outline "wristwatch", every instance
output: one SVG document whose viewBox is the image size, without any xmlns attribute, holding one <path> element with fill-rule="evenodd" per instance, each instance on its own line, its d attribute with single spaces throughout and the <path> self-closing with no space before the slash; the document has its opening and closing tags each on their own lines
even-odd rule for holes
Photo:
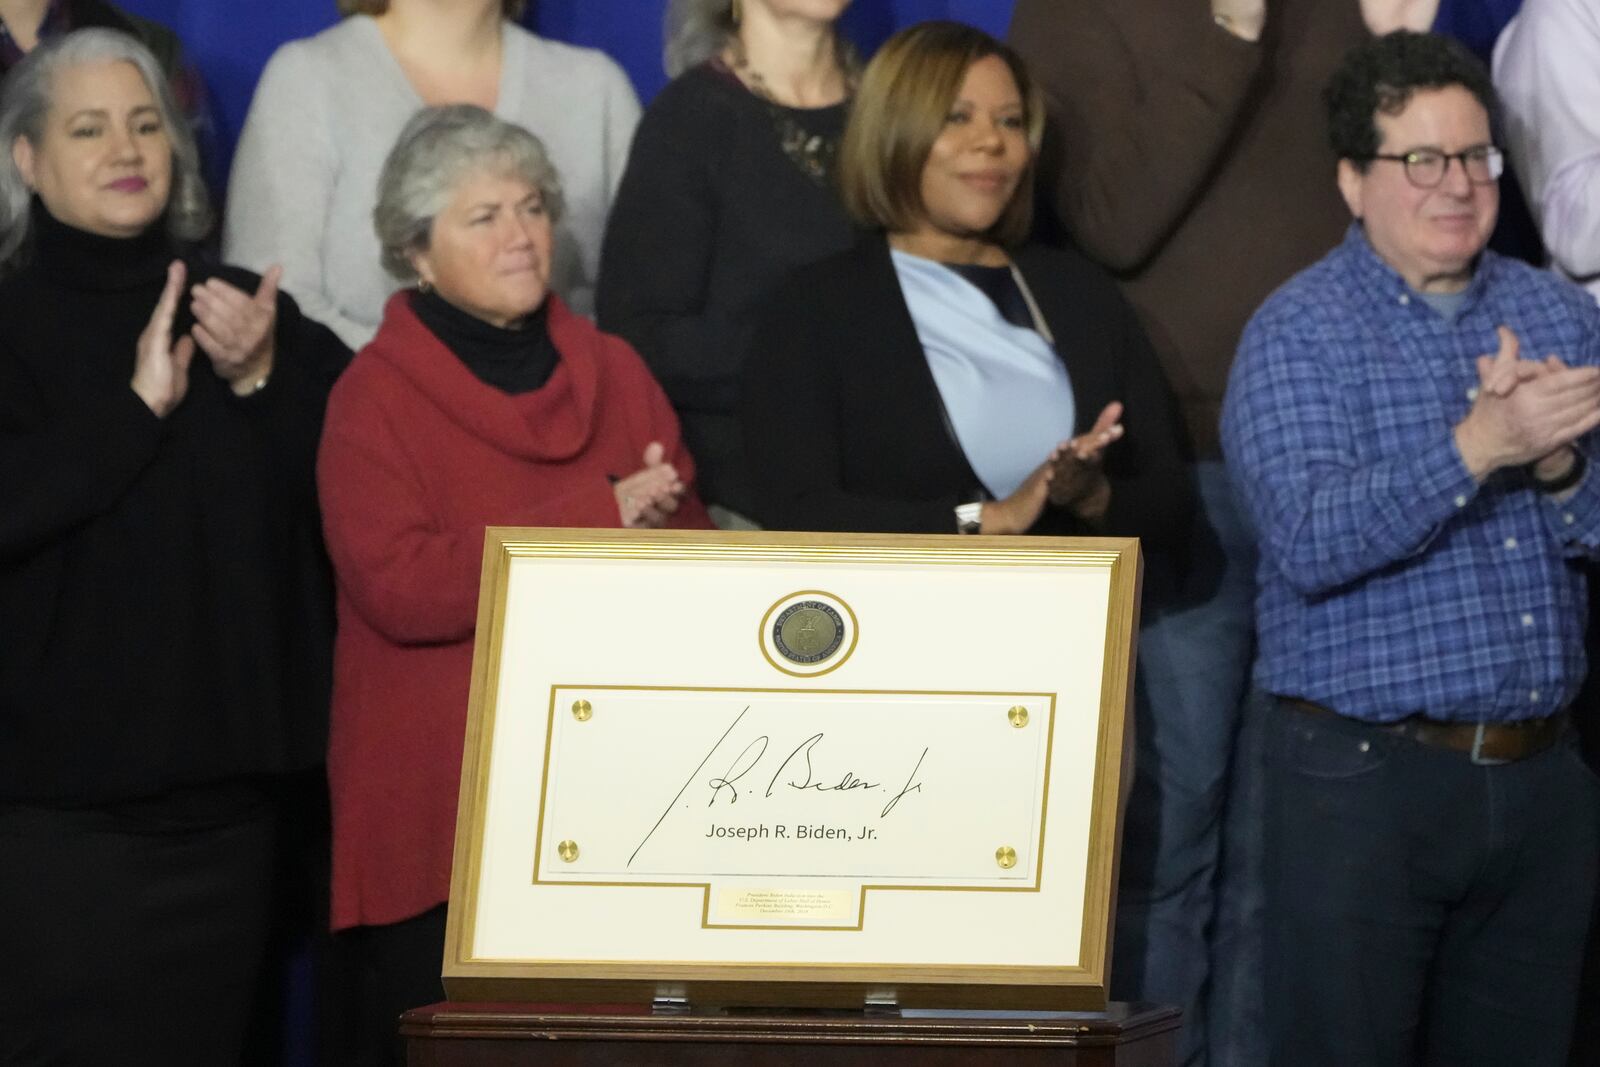
<svg viewBox="0 0 1600 1067">
<path fill-rule="evenodd" d="M 1572 448 L 1574 459 L 1566 472 L 1554 479 L 1540 479 L 1530 467 L 1529 476 L 1536 489 L 1545 494 L 1557 495 L 1574 487 L 1583 479 L 1588 463 L 1586 455 L 1581 449 Z"/>
<path fill-rule="evenodd" d="M 983 501 L 975 501 L 956 505 L 955 510 L 957 531 L 962 535 L 980 533 L 982 517 Z"/>
</svg>

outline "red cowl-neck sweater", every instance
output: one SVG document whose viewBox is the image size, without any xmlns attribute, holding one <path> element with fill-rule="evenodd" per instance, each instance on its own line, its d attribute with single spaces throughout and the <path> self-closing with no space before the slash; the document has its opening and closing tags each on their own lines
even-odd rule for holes
<svg viewBox="0 0 1600 1067">
<path fill-rule="evenodd" d="M 333 928 L 397 923 L 447 900 L 484 535 L 488 526 L 618 527 L 621 522 L 611 480 L 639 470 L 646 445 L 657 440 L 687 482 L 694 472 L 667 399 L 633 349 L 550 298 L 548 327 L 560 358 L 550 380 L 538 390 L 511 396 L 483 383 L 415 317 L 405 292 L 390 298 L 378 335 L 355 359 L 331 394 L 318 463 L 318 481 L 327 541 L 337 580 L 338 620 L 329 761 L 333 817 Z M 710 527 L 705 510 L 692 492 L 674 517 L 675 527 Z"/>
</svg>

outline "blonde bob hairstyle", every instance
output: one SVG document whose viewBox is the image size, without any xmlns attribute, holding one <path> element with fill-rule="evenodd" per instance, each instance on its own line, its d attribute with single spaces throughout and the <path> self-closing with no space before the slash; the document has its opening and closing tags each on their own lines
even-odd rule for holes
<svg viewBox="0 0 1600 1067">
<path fill-rule="evenodd" d="M 1034 172 L 1045 120 L 1042 96 L 1016 51 L 977 28 L 951 21 L 929 21 L 901 30 L 885 44 L 864 70 L 840 149 L 838 168 L 841 196 L 847 211 L 860 224 L 894 233 L 915 230 L 927 216 L 920 189 L 925 166 L 972 64 L 996 55 L 1008 65 L 1022 97 L 1027 139 L 1032 156 L 1012 199 L 985 238 L 1003 246 L 1014 246 L 1030 236 L 1033 220 Z"/>
<path fill-rule="evenodd" d="M 336 0 L 336 6 L 341 18 L 359 14 L 374 16 L 385 14 L 390 6 L 389 0 Z M 515 20 L 521 17 L 527 6 L 526 0 L 502 0 L 502 9 L 505 18 Z"/>
</svg>

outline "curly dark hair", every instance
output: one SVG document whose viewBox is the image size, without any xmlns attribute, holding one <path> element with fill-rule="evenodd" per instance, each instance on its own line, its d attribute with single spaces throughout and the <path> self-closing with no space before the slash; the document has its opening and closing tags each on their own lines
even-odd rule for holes
<svg viewBox="0 0 1600 1067">
<path fill-rule="evenodd" d="M 1465 47 L 1453 39 L 1434 34 L 1396 31 L 1357 46 L 1346 55 L 1324 91 L 1330 142 L 1338 158 L 1350 160 L 1364 171 L 1381 145 L 1381 137 L 1376 122 L 1377 113 L 1396 115 L 1405 109 L 1415 91 L 1460 86 L 1470 92 L 1487 111 L 1493 129 L 1499 126 L 1500 103 L 1488 71 Z"/>
</svg>

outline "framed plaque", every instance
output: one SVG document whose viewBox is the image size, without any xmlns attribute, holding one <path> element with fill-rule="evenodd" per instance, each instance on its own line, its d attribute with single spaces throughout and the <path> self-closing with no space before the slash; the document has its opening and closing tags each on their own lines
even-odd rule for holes
<svg viewBox="0 0 1600 1067">
<path fill-rule="evenodd" d="M 486 544 L 443 973 L 452 1000 L 632 1001 L 666 997 L 721 1004 L 970 1007 L 1100 1010 L 1106 1002 L 1121 779 L 1137 617 L 1140 560 L 1134 540 L 491 529 Z"/>
</svg>

